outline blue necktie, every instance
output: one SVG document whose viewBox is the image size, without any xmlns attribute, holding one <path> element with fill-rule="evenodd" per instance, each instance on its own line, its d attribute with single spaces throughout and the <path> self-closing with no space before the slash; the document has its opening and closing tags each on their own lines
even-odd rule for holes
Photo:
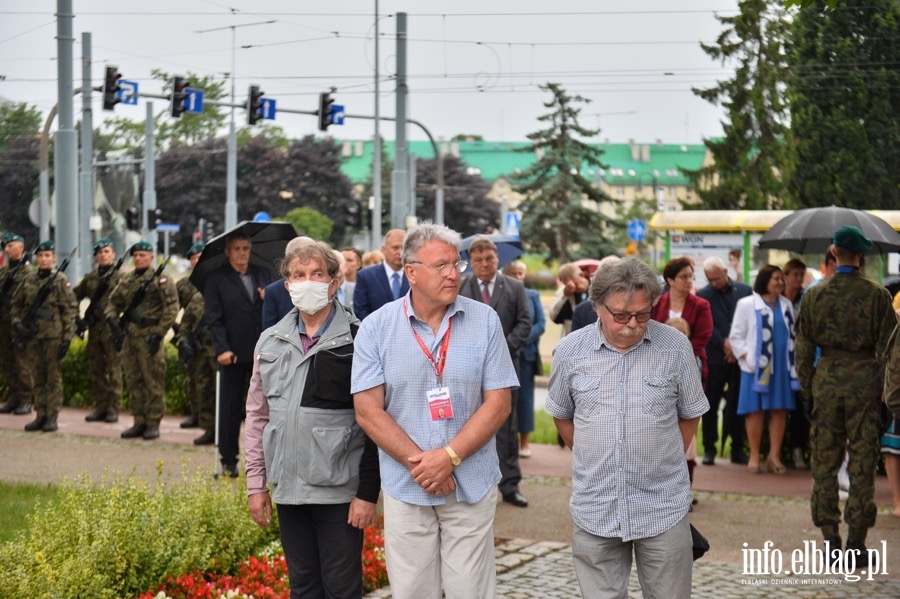
<svg viewBox="0 0 900 599">
<path fill-rule="evenodd" d="M 400 289 L 401 287 L 400 282 L 400 278 L 399 274 L 395 273 L 392 276 L 392 293 L 395 300 L 400 297 Z"/>
</svg>

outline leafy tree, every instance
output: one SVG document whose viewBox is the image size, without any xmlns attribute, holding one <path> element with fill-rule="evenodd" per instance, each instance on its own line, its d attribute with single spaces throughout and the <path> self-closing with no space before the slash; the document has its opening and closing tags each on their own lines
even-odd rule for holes
<svg viewBox="0 0 900 599">
<path fill-rule="evenodd" d="M 347 235 L 347 216 L 354 202 L 352 198 L 352 181 L 340 170 L 341 160 L 341 147 L 333 138 L 317 139 L 311 134 L 291 143 L 284 159 L 283 175 L 281 179 L 281 189 L 288 191 L 291 195 L 288 206 L 272 214 L 284 213 L 297 206 L 306 206 L 314 209 L 330 219 L 334 225 L 329 241 L 333 244 L 342 243 Z"/>
<path fill-rule="evenodd" d="M 0 150 L 0 194 L 0 230 L 13 231 L 24 236 L 30 242 L 37 239 L 39 231 L 28 218 L 28 206 L 37 195 L 39 184 L 38 156 L 39 152 L 39 140 L 31 135 L 10 138 Z"/>
<path fill-rule="evenodd" d="M 0 149 L 9 148 L 13 141 L 21 137 L 32 137 L 41 132 L 43 119 L 40 111 L 34 107 L 30 107 L 25 103 L 18 104 L 0 104 Z"/>
<path fill-rule="evenodd" d="M 706 54 L 723 65 L 736 62 L 734 76 L 706 89 L 692 88 L 695 94 L 714 105 L 722 104 L 727 112 L 727 121 L 723 122 L 724 138 L 703 140 L 713 158 L 712 164 L 693 170 L 683 169 L 693 183 L 704 209 L 775 209 L 790 205 L 787 185 L 794 167 L 794 153 L 788 123 L 788 108 L 784 100 L 786 69 L 784 45 L 788 27 L 780 2 L 761 0 L 745 0 L 739 3 L 740 12 L 736 16 L 716 17 L 725 27 L 714 44 L 700 44 Z"/>
<path fill-rule="evenodd" d="M 330 219 L 314 209 L 307 207 L 299 207 L 291 210 L 281 219 L 292 224 L 299 235 L 305 235 L 317 240 L 329 240 L 331 236 L 334 224 Z"/>
<path fill-rule="evenodd" d="M 796 73 L 790 90 L 792 127 L 797 146 L 798 159 L 793 181 L 801 206 L 835 205 L 866 209 L 900 209 L 900 104 L 900 71 L 897 66 L 900 55 L 900 5 L 894 0 L 848 0 L 832 11 L 826 11 L 822 1 L 800 10 L 793 23 L 793 45 L 790 57 Z"/>
<path fill-rule="evenodd" d="M 444 224 L 466 236 L 484 231 L 487 226 L 498 227 L 500 208 L 496 202 L 486 199 L 491 187 L 479 176 L 466 173 L 466 164 L 458 157 L 451 155 L 444 155 Z M 421 200 L 417 207 L 417 215 L 420 220 L 434 220 L 435 208 L 436 170 L 437 164 L 434 159 L 426 160 L 418 159 L 416 163 L 416 177 L 417 187 L 416 194 Z"/>
<path fill-rule="evenodd" d="M 29 240 L 38 238 L 38 230 L 28 218 L 27 210 L 31 202 L 37 195 L 39 183 L 39 139 L 35 136 L 41 131 L 42 115 L 36 108 L 21 104 L 0 104 L 0 231 L 11 230 L 24 236 Z"/>
<path fill-rule="evenodd" d="M 522 150 L 538 155 L 538 160 L 527 169 L 513 176 L 519 190 L 525 197 L 518 207 L 523 214 L 519 232 L 528 251 L 547 253 L 548 265 L 554 258 L 566 263 L 570 258 L 585 257 L 601 258 L 614 252 L 614 247 L 608 238 L 612 228 L 624 226 L 604 216 L 597 210 L 585 205 L 585 200 L 615 203 L 612 199 L 580 174 L 588 168 L 606 168 L 601 159 L 604 150 L 581 141 L 578 137 L 590 138 L 599 134 L 599 130 L 587 129 L 579 125 L 577 118 L 581 110 L 574 105 L 590 101 L 580 96 L 569 96 L 559 84 L 549 83 L 540 89 L 552 92 L 554 98 L 543 105 L 552 111 L 537 118 L 549 126 L 526 136 L 533 142 Z"/>
</svg>

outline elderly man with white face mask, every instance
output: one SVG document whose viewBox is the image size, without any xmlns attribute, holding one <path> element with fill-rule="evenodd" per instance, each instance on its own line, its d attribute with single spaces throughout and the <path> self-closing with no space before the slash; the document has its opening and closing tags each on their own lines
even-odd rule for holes
<svg viewBox="0 0 900 599">
<path fill-rule="evenodd" d="M 357 424 L 349 385 L 358 320 L 336 298 L 340 266 L 334 251 L 324 242 L 303 243 L 287 251 L 281 271 L 294 308 L 275 325 L 265 330 L 257 343 L 247 405 L 246 434 L 246 463 L 248 506 L 253 520 L 263 527 L 271 522 L 273 502 L 278 512 L 281 536 L 287 562 L 292 597 L 319 596 L 362 596 L 361 553 L 364 527 L 374 523 L 380 483 L 377 449 Z"/>
</svg>

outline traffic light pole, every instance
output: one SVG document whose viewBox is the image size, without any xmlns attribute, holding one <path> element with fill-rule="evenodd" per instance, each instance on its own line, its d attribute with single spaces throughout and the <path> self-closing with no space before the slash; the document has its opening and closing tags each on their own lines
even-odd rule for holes
<svg viewBox="0 0 900 599">
<path fill-rule="evenodd" d="M 445 188 L 444 179 L 444 167 L 440 149 L 433 136 L 425 125 L 414 119 L 407 118 L 406 122 L 416 126 L 427 136 L 432 147 L 437 165 L 436 170 L 435 209 L 434 223 L 439 224 L 444 224 L 444 192 Z M 204 99 L 203 105 L 231 108 L 246 108 L 245 103 L 237 103 L 224 101 Z M 278 113 L 297 114 L 318 116 L 318 110 L 307 110 L 284 108 L 278 106 Z M 139 92 L 139 96 L 143 98 L 152 98 L 170 101 L 169 95 Z M 346 113 L 344 118 L 371 120 L 375 120 L 376 116 Z M 378 116 L 379 121 L 393 122 L 398 120 L 394 117 Z M 380 218 L 380 214 L 373 214 L 373 218 Z M 379 239 L 372 239 L 373 243 L 379 243 Z"/>
</svg>

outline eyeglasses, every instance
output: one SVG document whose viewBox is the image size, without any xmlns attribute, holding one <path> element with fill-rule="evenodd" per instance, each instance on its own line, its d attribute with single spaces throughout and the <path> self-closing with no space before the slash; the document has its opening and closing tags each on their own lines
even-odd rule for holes
<svg viewBox="0 0 900 599">
<path fill-rule="evenodd" d="M 693 275 L 679 275 L 674 278 L 686 281 L 693 281 L 695 280 L 695 276 Z"/>
<path fill-rule="evenodd" d="M 446 263 L 434 266 L 418 261 L 410 261 L 409 264 L 420 264 L 425 266 L 438 272 L 439 275 L 445 277 L 449 275 L 454 268 L 455 268 L 458 273 L 464 272 L 468 266 L 468 261 L 461 260 L 451 263 Z"/>
<path fill-rule="evenodd" d="M 634 313 L 622 312 L 615 312 L 603 303 L 604 308 L 609 312 L 615 322 L 621 324 L 628 324 L 633 317 L 638 323 L 646 323 L 651 317 L 651 311 Z"/>
</svg>

